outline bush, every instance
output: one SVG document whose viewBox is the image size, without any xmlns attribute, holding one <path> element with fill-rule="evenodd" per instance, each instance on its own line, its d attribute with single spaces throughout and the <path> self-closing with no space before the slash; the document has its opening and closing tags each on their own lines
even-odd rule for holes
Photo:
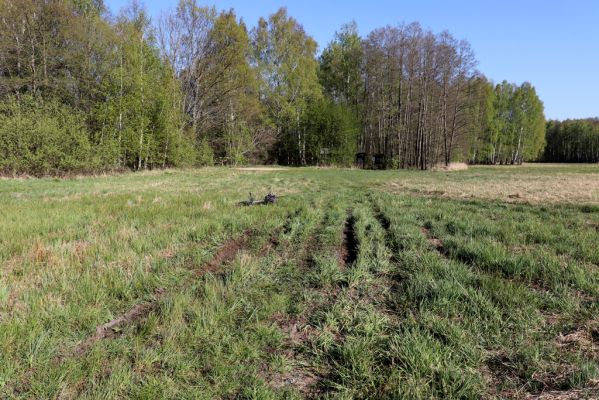
<svg viewBox="0 0 599 400">
<path fill-rule="evenodd" d="M 212 148 L 206 139 L 202 139 L 197 145 L 196 152 L 196 165 L 201 166 L 210 166 L 214 165 L 214 152 Z"/>
<path fill-rule="evenodd" d="M 89 136 L 82 122 L 84 118 L 78 113 L 66 106 L 52 100 L 46 101 L 30 96 L 21 96 L 20 98 L 10 97 L 0 104 L 0 171 L 6 174 L 29 174 L 38 176 L 56 174 L 67 172 L 83 172 L 96 169 L 98 165 L 98 161 L 94 154 L 89 140 Z"/>
<path fill-rule="evenodd" d="M 359 129 L 359 123 L 352 109 L 343 105 L 338 105 L 329 100 L 323 100 L 315 101 L 310 104 L 302 122 L 307 142 L 307 158 L 310 163 L 321 165 L 333 165 L 350 166 L 355 160 L 356 146 Z"/>
</svg>

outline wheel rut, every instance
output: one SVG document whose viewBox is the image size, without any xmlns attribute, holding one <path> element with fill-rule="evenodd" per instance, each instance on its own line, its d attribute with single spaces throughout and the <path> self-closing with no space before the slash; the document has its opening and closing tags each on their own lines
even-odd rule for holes
<svg viewBox="0 0 599 400">
<path fill-rule="evenodd" d="M 105 339 L 113 338 L 118 336 L 120 331 L 126 327 L 138 323 L 148 317 L 149 314 L 159 308 L 160 301 L 164 299 L 168 293 L 165 289 L 159 288 L 155 292 L 151 300 L 134 305 L 131 309 L 111 320 L 96 327 L 93 334 L 89 336 L 75 347 L 66 357 L 80 357 L 88 353 L 94 344 Z M 203 264 L 198 269 L 193 269 L 192 276 L 183 283 L 178 289 L 188 287 L 200 277 L 208 273 L 217 273 L 221 272 L 223 266 L 233 261 L 238 253 L 243 250 L 249 248 L 250 239 L 257 233 L 249 228 L 237 237 L 229 239 L 223 243 L 209 261 Z M 267 251 L 275 245 L 270 239 L 263 247 L 263 251 Z M 56 361 L 60 362 L 66 356 L 62 356 Z"/>
<path fill-rule="evenodd" d="M 348 215 L 342 233 L 342 244 L 338 252 L 339 258 L 339 263 L 341 270 L 354 264 L 357 259 L 359 250 L 359 242 L 356 235 L 355 228 L 356 220 L 352 210 L 348 208 Z"/>
</svg>

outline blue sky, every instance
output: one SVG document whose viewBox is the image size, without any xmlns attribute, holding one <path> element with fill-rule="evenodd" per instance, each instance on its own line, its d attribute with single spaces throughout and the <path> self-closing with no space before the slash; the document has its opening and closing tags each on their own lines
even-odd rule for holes
<svg viewBox="0 0 599 400">
<path fill-rule="evenodd" d="M 219 10 L 233 8 L 249 27 L 254 26 L 260 16 L 268 16 L 282 6 L 287 7 L 289 14 L 297 19 L 322 48 L 331 40 L 336 30 L 344 23 L 355 20 L 362 35 L 369 33 L 372 29 L 391 24 L 416 21 L 437 33 L 446 29 L 459 39 L 467 39 L 471 44 L 479 62 L 478 69 L 495 82 L 506 80 L 517 83 L 528 81 L 533 84 L 544 103 L 547 118 L 558 119 L 592 117 L 599 117 L 599 0 L 505 0 L 501 1 L 481 0 L 421 0 L 371 0 L 367 1 L 345 0 L 209 0 L 201 5 L 215 5 Z M 164 10 L 174 7 L 178 1 L 142 0 L 151 15 L 156 17 Z M 105 0 L 110 9 L 115 13 L 129 1 L 126 0 Z"/>
</svg>

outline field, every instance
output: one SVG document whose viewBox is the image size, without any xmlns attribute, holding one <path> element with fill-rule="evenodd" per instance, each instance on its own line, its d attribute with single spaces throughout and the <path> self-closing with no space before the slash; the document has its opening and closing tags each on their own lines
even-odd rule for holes
<svg viewBox="0 0 599 400">
<path fill-rule="evenodd" d="M 324 169 L 226 169 L 178 170 L 71 179 L 0 180 L 0 398 L 276 399 L 281 398 L 467 398 L 599 398 L 599 165 L 527 165 L 519 167 L 477 167 L 455 172 L 380 171 Z M 251 191 L 262 196 L 270 190 L 281 196 L 277 205 L 245 207 L 235 205 Z"/>
</svg>

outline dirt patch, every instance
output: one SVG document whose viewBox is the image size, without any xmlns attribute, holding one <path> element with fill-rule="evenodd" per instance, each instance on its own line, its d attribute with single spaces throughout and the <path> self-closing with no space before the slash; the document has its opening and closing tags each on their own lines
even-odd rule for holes
<svg viewBox="0 0 599 400">
<path fill-rule="evenodd" d="M 554 366 L 552 371 L 542 372 L 533 374 L 532 378 L 524 375 L 519 366 L 523 361 L 520 355 L 509 356 L 499 353 L 488 359 L 482 369 L 483 374 L 486 378 L 490 390 L 488 394 L 496 397 L 510 399 L 540 399 L 549 400 L 597 399 L 599 394 L 599 381 L 593 379 L 586 388 L 578 389 L 564 389 L 568 384 L 570 378 L 576 369 L 573 365 L 566 363 L 560 363 Z M 517 389 L 510 389 L 499 392 L 495 389 L 506 384 Z"/>
<path fill-rule="evenodd" d="M 320 394 L 320 392 L 317 385 L 320 379 L 317 375 L 308 370 L 294 369 L 293 371 L 282 373 L 271 373 L 267 379 L 271 387 L 275 389 L 282 389 L 286 387 L 292 387 L 300 393 L 301 393 L 303 398 L 313 398 Z"/>
<path fill-rule="evenodd" d="M 575 330 L 565 333 L 560 334 L 556 339 L 556 345 L 563 350 L 577 352 L 581 351 L 590 356 L 599 357 L 599 321 L 589 321 L 581 327 Z"/>
<path fill-rule="evenodd" d="M 447 252 L 442 241 L 438 238 L 434 237 L 429 229 L 425 227 L 421 227 L 421 231 L 427 239 L 430 244 L 440 253 L 444 255 L 448 254 L 447 253 Z"/>
<path fill-rule="evenodd" d="M 248 245 L 248 239 L 255 233 L 251 230 L 246 230 L 242 235 L 236 238 L 227 240 L 219 249 L 210 261 L 201 268 L 193 272 L 197 276 L 201 276 L 208 272 L 217 272 L 220 268 L 221 265 L 232 261 L 240 250 Z"/>
<path fill-rule="evenodd" d="M 574 389 L 562 391 L 548 391 L 538 394 L 528 394 L 523 398 L 527 400 L 580 400 L 599 399 L 599 380 L 591 387 L 580 389 Z"/>
<path fill-rule="evenodd" d="M 342 245 L 338 251 L 339 257 L 339 264 L 342 269 L 353 264 L 357 260 L 359 244 L 355 232 L 355 218 L 352 214 L 352 210 L 348 210 L 348 216 L 342 234 Z"/>
<path fill-rule="evenodd" d="M 176 252 L 175 250 L 171 248 L 167 248 L 160 252 L 160 257 L 164 259 L 171 259 L 176 256 Z"/>
<path fill-rule="evenodd" d="M 305 316 L 293 318 L 282 316 L 276 317 L 275 315 L 277 325 L 286 335 L 288 340 L 287 344 L 296 346 L 309 341 L 311 336 L 313 333 L 311 328 L 308 324 Z"/>
<path fill-rule="evenodd" d="M 591 387 L 581 389 L 559 390 L 550 390 L 535 394 L 518 391 L 490 392 L 489 395 L 495 398 L 525 400 L 582 400 L 599 399 L 599 386 Z"/>
<path fill-rule="evenodd" d="M 527 383 L 526 377 L 522 376 L 517 366 L 523 360 L 518 355 L 511 357 L 503 353 L 498 353 L 486 360 L 483 370 L 487 372 L 486 373 L 491 384 L 487 385 L 492 389 L 496 388 L 502 384 L 509 383 L 509 386 L 516 387 L 524 387 Z M 502 397 L 508 393 L 508 392 L 502 393 Z"/>
<path fill-rule="evenodd" d="M 273 231 L 270 236 L 268 240 L 264 243 L 259 252 L 260 257 L 264 257 L 271 251 L 278 248 L 281 244 L 280 236 L 284 229 L 284 227 L 282 226 Z"/>
<path fill-rule="evenodd" d="M 558 345 L 564 347 L 572 346 L 576 346 L 584 348 L 589 348 L 593 346 L 593 338 L 591 333 L 583 329 L 578 330 L 567 334 L 560 334 L 557 339 Z"/>
<path fill-rule="evenodd" d="M 157 306 L 157 300 L 150 303 L 138 304 L 124 314 L 100 326 L 96 327 L 95 334 L 87 338 L 85 341 L 75 348 L 74 355 L 84 355 L 90 350 L 94 343 L 104 339 L 114 337 L 120 329 L 122 327 L 139 321 L 146 317 Z"/>
<path fill-rule="evenodd" d="M 316 330 L 308 324 L 306 313 L 295 317 L 284 314 L 276 314 L 272 316 L 274 322 L 281 330 L 285 334 L 284 349 L 281 355 L 289 360 L 293 360 L 291 369 L 282 372 L 270 370 L 267 365 L 263 370 L 262 375 L 269 386 L 275 389 L 293 388 L 301 394 L 303 398 L 314 398 L 321 394 L 318 384 L 323 378 L 317 371 L 309 366 L 309 362 L 303 358 L 302 351 L 298 350 L 303 346 L 308 345 L 317 334 Z"/>
<path fill-rule="evenodd" d="M 449 172 L 456 171 L 461 171 L 466 170 L 470 167 L 465 163 L 449 163 L 451 164 L 447 165 L 442 164 L 438 165 L 433 168 L 434 171 L 445 171 Z"/>
</svg>

